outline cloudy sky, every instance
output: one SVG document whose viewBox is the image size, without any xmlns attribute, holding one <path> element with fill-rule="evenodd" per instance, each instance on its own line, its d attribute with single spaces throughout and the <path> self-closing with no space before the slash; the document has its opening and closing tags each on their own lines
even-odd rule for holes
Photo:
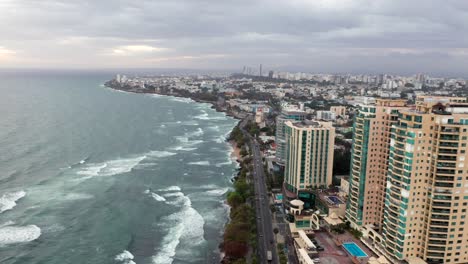
<svg viewBox="0 0 468 264">
<path fill-rule="evenodd" d="M 41 0 L 0 0 L 0 68 L 181 68 L 204 69 L 241 69 L 243 65 L 254 66 L 262 63 L 266 69 L 297 70 L 316 72 L 385 72 L 408 73 L 421 72 L 468 76 L 468 1 L 463 0 L 234 0 Z"/>
</svg>

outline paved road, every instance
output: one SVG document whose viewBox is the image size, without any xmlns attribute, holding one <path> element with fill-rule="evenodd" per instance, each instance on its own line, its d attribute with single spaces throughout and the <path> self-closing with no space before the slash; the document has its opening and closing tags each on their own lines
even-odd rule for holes
<svg viewBox="0 0 468 264">
<path fill-rule="evenodd" d="M 248 119 L 244 119 L 240 126 L 244 134 L 250 138 L 250 148 L 253 155 L 253 163 L 254 169 L 253 173 L 254 179 L 255 203 L 257 219 L 257 233 L 259 257 L 260 263 L 268 263 L 267 258 L 267 250 L 272 252 L 273 259 L 270 263 L 278 264 L 279 263 L 274 242 L 274 237 L 272 225 L 272 219 L 267 188 L 265 183 L 266 179 L 264 174 L 264 170 L 261 153 L 259 147 L 259 143 L 243 129 Z"/>
</svg>

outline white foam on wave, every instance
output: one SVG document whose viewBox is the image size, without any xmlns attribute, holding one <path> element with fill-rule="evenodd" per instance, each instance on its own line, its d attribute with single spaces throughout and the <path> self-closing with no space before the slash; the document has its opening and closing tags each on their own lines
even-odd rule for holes
<svg viewBox="0 0 468 264">
<path fill-rule="evenodd" d="M 207 166 L 211 165 L 210 164 L 210 162 L 208 161 L 199 161 L 197 162 L 190 162 L 187 164 L 192 165 Z"/>
<path fill-rule="evenodd" d="M 171 147 L 170 150 L 179 151 L 190 151 L 197 150 L 197 148 L 191 147 L 177 146 L 173 146 L 175 147 Z"/>
<path fill-rule="evenodd" d="M 197 128 L 195 131 L 191 132 L 185 133 L 185 137 L 189 138 L 194 137 L 202 136 L 204 133 L 203 129 L 201 128 Z"/>
<path fill-rule="evenodd" d="M 232 159 L 231 161 L 230 159 L 229 161 L 217 163 L 215 166 L 217 167 L 221 167 L 227 165 L 232 165 L 233 163 Z"/>
<path fill-rule="evenodd" d="M 82 200 L 93 199 L 94 197 L 93 195 L 85 193 L 69 193 L 65 195 L 64 200 L 69 200 L 67 201 L 74 200 Z"/>
<path fill-rule="evenodd" d="M 179 102 L 188 103 L 193 102 L 193 100 L 189 98 L 177 97 L 170 97 L 170 100 L 175 102 Z"/>
<path fill-rule="evenodd" d="M 210 195 L 217 196 L 221 196 L 225 194 L 230 189 L 226 187 L 227 188 L 223 188 L 211 190 L 204 192 L 205 194 Z"/>
<path fill-rule="evenodd" d="M 166 151 L 152 151 L 147 154 L 150 157 L 162 158 L 167 157 L 173 156 L 177 154 L 177 153 Z"/>
<path fill-rule="evenodd" d="M 171 186 L 166 188 L 160 189 L 157 191 L 164 192 L 179 191 L 181 191 L 181 188 L 178 186 Z"/>
<path fill-rule="evenodd" d="M 77 174 L 89 177 L 102 176 L 111 176 L 125 173 L 129 172 L 143 160 L 148 156 L 145 155 L 133 158 L 127 158 L 111 160 L 106 162 L 100 163 L 93 163 L 89 164 L 85 167 L 80 169 Z"/>
<path fill-rule="evenodd" d="M 151 196 L 154 198 L 152 199 L 155 199 L 156 201 L 163 202 L 167 200 L 163 197 L 153 192 L 151 192 Z"/>
<path fill-rule="evenodd" d="M 207 129 L 218 132 L 219 130 L 220 132 L 220 127 L 218 125 L 214 125 L 216 126 L 207 127 Z"/>
<path fill-rule="evenodd" d="M 129 251 L 125 250 L 123 252 L 117 255 L 116 255 L 114 259 L 117 261 L 119 261 L 125 264 L 135 264 L 134 260 L 133 262 L 134 256 Z"/>
<path fill-rule="evenodd" d="M 180 211 L 165 217 L 163 217 L 161 224 L 164 228 L 170 230 L 163 239 L 157 255 L 153 257 L 153 263 L 162 264 L 160 263 L 168 264 L 172 263 L 176 254 L 176 248 L 182 241 L 187 242 L 187 247 L 198 245 L 204 241 L 204 219 L 191 205 L 191 200 L 186 196 L 184 195 L 176 199 L 176 206 L 182 207 Z"/>
<path fill-rule="evenodd" d="M 216 142 L 217 143 L 225 143 L 226 141 L 226 136 L 219 136 L 215 137 L 212 141 Z"/>
<path fill-rule="evenodd" d="M 20 226 L 8 225 L 0 228 L 0 245 L 7 245 L 12 244 L 29 242 L 39 238 L 41 234 L 41 230 L 38 226 L 34 225 Z"/>
<path fill-rule="evenodd" d="M 180 192 L 172 192 L 174 193 L 170 193 L 164 194 L 164 197 L 183 197 L 184 195 L 184 193 Z"/>
<path fill-rule="evenodd" d="M 5 194 L 0 197 L 0 213 L 2 213 L 5 211 L 13 209 L 17 204 L 16 202 L 20 199 L 26 196 L 26 192 L 22 190 L 21 191 L 11 192 Z"/>
</svg>

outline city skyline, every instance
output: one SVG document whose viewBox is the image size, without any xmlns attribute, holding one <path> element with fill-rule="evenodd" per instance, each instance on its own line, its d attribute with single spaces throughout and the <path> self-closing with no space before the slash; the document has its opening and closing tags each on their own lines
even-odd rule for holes
<svg viewBox="0 0 468 264">
<path fill-rule="evenodd" d="M 230 3 L 207 0 L 195 3 L 181 0 L 177 1 L 121 1 L 116 4 L 112 2 L 28 1 L 1 1 L 0 6 L 1 23 L 11 26 L 0 29 L 3 39 L 0 45 L 0 69 L 88 69 L 145 68 L 221 69 L 232 70 L 239 69 L 244 65 L 263 65 L 263 73 L 271 70 L 342 73 L 381 73 L 412 74 L 420 72 L 441 76 L 467 76 L 463 69 L 468 66 L 468 38 L 462 34 L 468 27 L 466 19 L 468 4 L 461 1 L 377 1 L 358 0 L 338 1 L 289 1 L 285 2 L 249 1 Z"/>
</svg>

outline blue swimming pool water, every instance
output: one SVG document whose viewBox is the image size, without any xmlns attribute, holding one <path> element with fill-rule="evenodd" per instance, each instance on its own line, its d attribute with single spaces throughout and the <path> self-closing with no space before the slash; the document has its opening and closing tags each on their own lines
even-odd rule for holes
<svg viewBox="0 0 468 264">
<path fill-rule="evenodd" d="M 353 256 L 360 257 L 368 257 L 368 256 L 356 243 L 352 242 L 348 243 L 345 243 L 342 245 L 349 254 Z"/>
<path fill-rule="evenodd" d="M 276 194 L 276 199 L 278 200 L 282 200 L 283 199 L 283 195 L 281 194 Z"/>
<path fill-rule="evenodd" d="M 338 197 L 334 196 L 328 196 L 328 199 L 334 203 L 332 204 L 341 204 L 343 203 Z"/>
</svg>

